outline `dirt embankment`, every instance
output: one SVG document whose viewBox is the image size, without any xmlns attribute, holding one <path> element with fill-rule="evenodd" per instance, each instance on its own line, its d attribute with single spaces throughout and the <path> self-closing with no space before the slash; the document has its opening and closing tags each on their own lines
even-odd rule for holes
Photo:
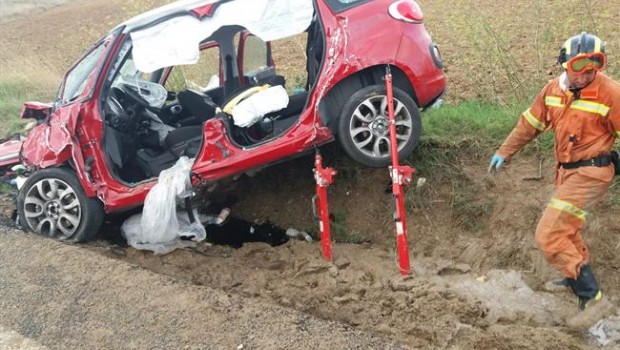
<svg viewBox="0 0 620 350">
<path fill-rule="evenodd" d="M 565 327 L 565 318 L 576 313 L 576 300 L 570 293 L 550 294 L 541 289 L 546 280 L 560 276 L 547 265 L 534 243 L 533 234 L 537 220 L 552 190 L 552 168 L 543 166 L 542 180 L 530 180 L 540 174 L 538 158 L 524 156 L 515 160 L 506 171 L 497 176 L 487 175 L 483 165 L 465 165 L 473 160 L 462 160 L 461 185 L 469 189 L 454 188 L 455 182 L 443 182 L 429 177 L 428 187 L 409 192 L 414 196 L 429 196 L 424 207 L 412 210 L 409 216 L 414 275 L 405 281 L 399 277 L 390 216 L 390 198 L 384 192 L 387 176 L 384 170 L 361 170 L 352 178 L 340 178 L 330 190 L 331 209 L 343 211 L 348 232 L 355 237 L 361 235 L 373 242 L 364 244 L 334 243 L 335 264 L 331 265 L 322 261 L 318 244 L 294 241 L 275 248 L 259 243 L 246 244 L 240 249 L 202 245 L 195 250 L 181 251 L 162 257 L 130 249 L 95 248 L 111 257 L 123 260 L 192 284 L 211 286 L 231 293 L 288 307 L 329 320 L 336 320 L 416 348 L 508 349 L 521 348 L 555 349 L 560 348 L 586 349 L 596 344 L 596 337 L 589 333 L 573 333 Z M 309 212 L 312 182 L 303 158 L 290 164 L 268 169 L 236 188 L 244 196 L 232 213 L 251 219 L 269 219 L 285 227 L 291 226 L 312 230 L 312 226 L 301 226 Z M 609 224 L 613 203 L 605 201 L 594 214 L 586 234 L 586 239 L 592 250 L 594 266 L 604 288 L 613 292 L 619 285 L 614 270 L 617 263 L 614 245 L 609 244 L 617 235 L 618 224 Z M 614 318 L 599 326 L 609 338 L 618 325 Z M 468 192 L 474 209 L 458 207 L 458 197 Z M 474 215 L 478 225 L 460 225 L 467 213 Z M 286 202 L 273 200 L 272 193 L 285 194 Z M 618 297 L 610 293 L 612 300 L 617 303 Z M 612 338 L 608 346 L 616 346 Z"/>
<path fill-rule="evenodd" d="M 193 330 L 196 323 L 205 334 L 204 343 L 228 349 L 242 343 L 248 348 L 300 348 L 385 348 L 464 349 L 596 349 L 597 339 L 613 349 L 617 341 L 618 317 L 611 317 L 591 332 L 574 332 L 565 327 L 565 318 L 576 313 L 576 299 L 568 292 L 554 294 L 543 291 L 540 285 L 557 274 L 547 266 L 532 241 L 536 220 L 550 193 L 550 171 L 545 171 L 542 181 L 523 180 L 539 173 L 536 159 L 523 156 L 497 177 L 487 175 L 483 166 L 465 166 L 462 175 L 479 194 L 478 202 L 491 204 L 492 210 L 478 217 L 481 225 L 468 230 L 451 223 L 449 211 L 455 219 L 457 208 L 446 183 L 435 183 L 431 177 L 426 186 L 434 186 L 430 208 L 414 209 L 409 217 L 413 275 L 404 279 L 399 276 L 391 226 L 383 224 L 383 216 L 389 217 L 390 211 L 376 212 L 377 205 L 390 205 L 385 193 L 371 197 L 368 188 L 383 187 L 383 172 L 368 171 L 363 178 L 340 179 L 332 188 L 333 208 L 342 204 L 342 194 L 349 199 L 365 194 L 367 200 L 345 201 L 348 211 L 355 211 L 358 218 L 373 215 L 378 219 L 361 221 L 357 229 L 373 242 L 361 244 L 334 243 L 334 265 L 323 262 L 318 242 L 291 241 L 275 248 L 262 243 L 246 243 L 239 249 L 202 243 L 193 249 L 179 250 L 163 256 L 124 247 L 101 240 L 84 246 L 66 246 L 46 239 L 15 233 L 0 235 L 0 247 L 9 257 L 17 253 L 23 266 L 13 266 L 17 260 L 4 260 L 0 272 L 12 287 L 7 292 L 26 291 L 19 297 L 5 298 L 2 317 L 8 325 L 54 350 L 58 330 L 81 323 L 89 342 L 113 348 L 125 341 L 125 348 L 161 347 L 171 343 L 194 344 Z M 613 291 L 620 285 L 614 272 L 617 261 L 611 243 L 619 227 L 607 224 L 611 218 L 607 201 L 595 213 L 586 237 L 591 247 L 595 269 L 605 290 Z M 290 176 L 303 167 L 286 165 L 269 169 L 237 185 L 246 195 L 233 210 L 233 214 L 252 220 L 253 213 L 242 210 L 249 201 L 257 205 L 263 192 L 248 192 L 265 177 L 278 184 L 280 193 L 297 193 L 301 198 L 291 197 L 290 203 L 303 202 L 312 178 Z M 268 217 L 279 225 L 307 213 L 281 201 L 262 206 L 255 219 Z M 127 335 L 138 330 L 162 336 L 130 341 Z M 345 332 L 341 333 L 319 334 L 323 326 Z M 120 333 L 114 324 L 129 324 L 127 333 Z M 318 322 L 312 332 L 301 318 Z M 78 335 L 72 331 L 63 335 L 70 343 Z M 46 292 L 52 296 L 47 304 L 38 303 Z M 316 319 L 334 322 L 333 326 L 325 326 Z M 203 306 L 204 300 L 215 300 L 211 306 Z M 395 345 L 380 339 L 388 339 L 402 345 Z M 615 304 L 619 297 L 609 293 Z M 57 296 L 58 288 L 68 290 Z"/>
</svg>

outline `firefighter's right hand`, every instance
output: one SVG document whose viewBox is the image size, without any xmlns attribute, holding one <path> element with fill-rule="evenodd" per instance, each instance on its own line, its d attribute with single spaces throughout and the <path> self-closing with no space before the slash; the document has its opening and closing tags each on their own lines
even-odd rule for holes
<svg viewBox="0 0 620 350">
<path fill-rule="evenodd" d="M 489 173 L 493 172 L 494 173 L 500 170 L 501 167 L 504 163 L 505 159 L 499 155 L 495 154 L 491 159 L 490 164 L 488 170 Z"/>
</svg>

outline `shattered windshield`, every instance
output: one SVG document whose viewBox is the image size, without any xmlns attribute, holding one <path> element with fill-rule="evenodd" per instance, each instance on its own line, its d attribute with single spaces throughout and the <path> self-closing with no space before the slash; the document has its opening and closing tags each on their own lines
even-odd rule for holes
<svg viewBox="0 0 620 350">
<path fill-rule="evenodd" d="M 78 63 L 74 67 L 65 77 L 63 92 L 61 98 L 61 103 L 71 102 L 80 96 L 85 90 L 92 74 L 95 72 L 98 64 L 101 60 L 108 42 L 103 42 L 92 50 Z"/>
<path fill-rule="evenodd" d="M 150 80 L 152 73 L 144 73 L 137 68 L 133 57 L 132 47 L 132 43 L 130 40 L 126 40 L 121 46 L 112 64 L 112 67 L 107 78 L 112 82 L 111 86 L 117 85 L 124 80 L 127 81 L 137 79 Z"/>
</svg>

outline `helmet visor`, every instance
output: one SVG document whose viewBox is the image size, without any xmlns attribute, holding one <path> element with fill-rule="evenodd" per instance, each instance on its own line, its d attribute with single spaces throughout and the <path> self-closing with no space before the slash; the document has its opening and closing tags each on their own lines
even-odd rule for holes
<svg viewBox="0 0 620 350">
<path fill-rule="evenodd" d="M 607 59 L 605 54 L 600 52 L 590 53 L 574 57 L 567 62 L 567 68 L 570 73 L 582 73 L 589 70 L 593 70 L 600 71 L 605 67 L 607 63 Z"/>
</svg>

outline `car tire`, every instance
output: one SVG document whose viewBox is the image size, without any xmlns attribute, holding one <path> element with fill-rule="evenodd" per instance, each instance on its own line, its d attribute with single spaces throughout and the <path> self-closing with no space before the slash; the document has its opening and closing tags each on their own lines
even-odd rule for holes
<svg viewBox="0 0 620 350">
<path fill-rule="evenodd" d="M 25 228 L 37 234 L 50 237 L 69 242 L 86 242 L 94 239 L 102 225 L 104 214 L 102 203 L 96 198 L 90 198 L 86 196 L 74 172 L 64 168 L 50 168 L 37 171 L 28 178 L 19 192 L 17 200 L 17 207 L 20 223 Z"/>
<path fill-rule="evenodd" d="M 356 161 L 369 167 L 383 167 L 391 164 L 391 160 L 386 87 L 382 85 L 372 85 L 359 90 L 348 99 L 339 117 L 338 126 L 338 139 L 347 154 Z M 409 156 L 419 142 L 421 134 L 421 118 L 419 108 L 413 99 L 403 91 L 395 87 L 393 91 L 394 99 L 394 106 L 399 146 L 399 159 L 404 159 Z"/>
</svg>

